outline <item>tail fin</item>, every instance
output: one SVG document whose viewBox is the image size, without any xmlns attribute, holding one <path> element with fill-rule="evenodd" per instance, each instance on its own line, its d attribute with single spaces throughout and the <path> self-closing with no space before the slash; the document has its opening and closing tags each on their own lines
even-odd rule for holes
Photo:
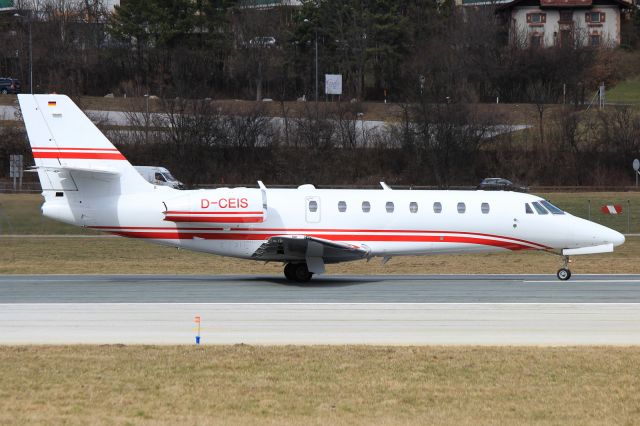
<svg viewBox="0 0 640 426">
<path fill-rule="evenodd" d="M 96 197 L 149 191 L 152 187 L 75 104 L 65 95 L 31 95 L 23 94 L 17 96 L 45 198 L 53 191 L 73 191 L 84 192 L 84 196 Z"/>
</svg>

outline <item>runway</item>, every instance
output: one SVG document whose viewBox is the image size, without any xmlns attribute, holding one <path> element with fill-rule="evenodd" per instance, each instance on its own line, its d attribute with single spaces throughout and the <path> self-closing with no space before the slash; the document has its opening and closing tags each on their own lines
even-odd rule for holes
<svg viewBox="0 0 640 426">
<path fill-rule="evenodd" d="M 180 276 L 154 275 L 38 275 L 34 276 L 0 276 L 0 303 L 640 303 L 640 275 L 576 275 L 570 281 L 562 282 L 552 275 L 432 275 L 410 276 L 385 275 L 379 276 L 320 276 L 305 284 L 290 283 L 281 276 Z"/>
<path fill-rule="evenodd" d="M 562 282 L 549 275 L 496 275 L 372 276 L 321 276 L 309 284 L 292 284 L 278 276 L 46 276 L 0 276 L 0 344 L 124 343 L 129 344 L 194 344 L 194 316 L 202 317 L 202 343 L 207 344 L 438 344 L 521 345 L 640 344 L 640 275 L 577 275 L 568 282 Z"/>
</svg>

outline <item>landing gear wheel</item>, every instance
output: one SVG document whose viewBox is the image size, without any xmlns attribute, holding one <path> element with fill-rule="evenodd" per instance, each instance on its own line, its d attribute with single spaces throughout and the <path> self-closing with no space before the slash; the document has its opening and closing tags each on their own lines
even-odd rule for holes
<svg viewBox="0 0 640 426">
<path fill-rule="evenodd" d="M 557 275 L 558 279 L 564 281 L 569 280 L 571 276 L 571 271 L 567 268 L 562 268 L 558 270 Z"/>
<path fill-rule="evenodd" d="M 293 278 L 295 281 L 303 283 L 308 282 L 311 280 L 313 274 L 308 270 L 306 263 L 300 263 L 298 264 L 294 264 L 293 274 Z"/>
<path fill-rule="evenodd" d="M 289 263 L 285 265 L 284 270 L 284 274 L 286 278 L 290 281 L 294 281 L 296 280 L 295 275 L 295 267 L 296 265 Z"/>
</svg>

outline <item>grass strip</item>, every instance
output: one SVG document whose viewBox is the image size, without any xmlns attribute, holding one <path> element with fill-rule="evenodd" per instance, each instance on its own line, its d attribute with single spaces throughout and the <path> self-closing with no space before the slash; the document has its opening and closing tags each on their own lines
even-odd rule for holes
<svg viewBox="0 0 640 426">
<path fill-rule="evenodd" d="M 582 347 L 578 348 L 514 347 L 370 347 L 366 346 L 268 347 L 238 345 L 210 347 L 106 346 L 46 346 L 0 347 L 0 424 L 279 424 L 543 424 L 634 424 L 640 417 L 640 347 Z"/>
</svg>

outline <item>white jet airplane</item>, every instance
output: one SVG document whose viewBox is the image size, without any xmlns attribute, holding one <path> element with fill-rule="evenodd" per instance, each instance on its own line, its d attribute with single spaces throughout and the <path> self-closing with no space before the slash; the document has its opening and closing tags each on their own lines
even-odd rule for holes
<svg viewBox="0 0 640 426">
<path fill-rule="evenodd" d="M 226 188 L 184 191 L 148 183 L 71 100 L 63 95 L 23 95 L 18 96 L 44 196 L 43 215 L 66 223 L 179 248 L 245 259 L 283 262 L 285 278 L 300 282 L 309 281 L 313 274 L 324 273 L 326 264 L 381 257 L 385 262 L 393 256 L 531 250 L 542 250 L 560 254 L 565 264 L 556 274 L 561 281 L 571 277 L 568 265 L 570 255 L 612 252 L 614 247 L 623 244 L 625 236 L 611 229 L 571 215 L 535 195 L 506 191 L 393 190 L 381 182 L 382 190 L 352 190 L 318 189 L 309 184 L 293 189 L 270 189 L 258 181 L 259 188 Z"/>
</svg>

